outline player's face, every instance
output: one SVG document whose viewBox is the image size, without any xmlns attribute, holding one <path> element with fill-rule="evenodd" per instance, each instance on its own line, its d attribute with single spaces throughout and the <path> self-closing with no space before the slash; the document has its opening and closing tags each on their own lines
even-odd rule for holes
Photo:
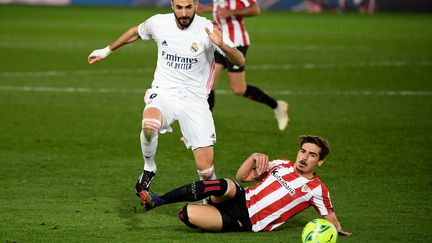
<svg viewBox="0 0 432 243">
<path fill-rule="evenodd" d="M 321 148 L 316 145 L 312 143 L 304 143 L 298 152 L 296 161 L 295 166 L 296 171 L 304 176 L 308 178 L 313 176 L 314 171 L 316 167 L 320 166 L 325 162 L 322 160 L 320 160 L 319 155 Z"/>
<path fill-rule="evenodd" d="M 196 0 L 172 0 L 171 2 L 171 6 L 174 12 L 176 19 L 177 25 L 182 29 L 184 29 L 188 27 L 192 22 L 194 18 L 197 6 L 197 4 Z"/>
</svg>

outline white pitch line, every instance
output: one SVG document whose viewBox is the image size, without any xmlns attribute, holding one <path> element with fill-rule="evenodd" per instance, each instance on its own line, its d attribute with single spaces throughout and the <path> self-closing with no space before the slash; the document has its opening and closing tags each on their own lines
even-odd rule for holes
<svg viewBox="0 0 432 243">
<path fill-rule="evenodd" d="M 415 62 L 405 61 L 380 61 L 378 62 L 365 62 L 343 63 L 317 63 L 295 64 L 266 64 L 248 65 L 246 69 L 255 70 L 277 70 L 300 69 L 323 69 L 346 68 L 366 68 L 389 67 L 419 66 L 432 66 L 432 61 L 419 61 Z M 26 77 L 44 77 L 67 76 L 75 76 L 100 75 L 132 74 L 154 73 L 154 69 L 150 68 L 113 68 L 111 69 L 97 69 L 75 70 L 58 70 L 36 71 L 23 72 L 23 71 L 0 72 L 0 78 Z"/>
<path fill-rule="evenodd" d="M 392 67 L 415 66 L 431 66 L 432 62 L 428 61 L 409 62 L 405 61 L 382 61 L 380 62 L 367 62 L 345 63 L 317 63 L 295 64 L 280 64 L 276 65 L 272 64 L 250 65 L 247 66 L 247 69 L 258 70 L 267 70 L 288 69 L 322 69 L 345 68 L 367 68 L 388 67 Z"/>
<path fill-rule="evenodd" d="M 55 70 L 41 71 L 19 72 L 4 72 L 0 73 L 0 76 L 4 78 L 21 77 L 44 77 L 65 76 L 75 76 L 100 75 L 105 75 L 128 74 L 134 74 L 153 73 L 155 69 L 150 69 L 142 68 L 138 69 L 116 68 L 111 69 L 107 69 L 81 70 L 67 71 Z"/>
<path fill-rule="evenodd" d="M 416 91 L 412 90 L 392 91 L 389 90 L 385 91 L 368 91 L 366 90 L 350 91 L 300 91 L 280 90 L 275 91 L 271 91 L 270 93 L 279 95 L 310 96 L 432 96 L 432 91 Z M 49 92 L 72 93 L 137 93 L 144 94 L 146 89 L 133 89 L 111 88 L 96 88 L 74 87 L 54 87 L 32 86 L 0 86 L 0 91 L 30 92 Z M 223 89 L 217 89 L 216 94 L 228 95 L 232 93 L 231 91 Z"/>
<path fill-rule="evenodd" d="M 145 89 L 127 89 L 105 88 L 95 88 L 73 87 L 54 87 L 34 86 L 0 86 L 0 91 L 10 91 L 33 92 L 49 92 L 72 93 L 141 93 L 145 94 Z"/>
</svg>

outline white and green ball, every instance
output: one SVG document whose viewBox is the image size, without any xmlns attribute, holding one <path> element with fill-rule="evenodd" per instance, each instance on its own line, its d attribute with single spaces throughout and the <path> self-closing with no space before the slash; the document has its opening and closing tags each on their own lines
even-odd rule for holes
<svg viewBox="0 0 432 243">
<path fill-rule="evenodd" d="M 338 233 L 334 225 L 328 221 L 324 219 L 315 219 L 307 223 L 302 232 L 302 242 L 305 243 L 336 243 L 337 239 Z"/>
</svg>

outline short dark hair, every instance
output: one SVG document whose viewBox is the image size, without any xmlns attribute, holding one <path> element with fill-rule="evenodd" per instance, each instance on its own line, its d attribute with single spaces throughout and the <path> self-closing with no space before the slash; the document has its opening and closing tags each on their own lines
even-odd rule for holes
<svg viewBox="0 0 432 243">
<path fill-rule="evenodd" d="M 319 154 L 320 160 L 324 160 L 329 153 L 330 152 L 329 143 L 324 139 L 318 136 L 312 135 L 300 135 L 299 138 L 300 142 L 300 146 L 301 148 L 304 143 L 311 143 L 317 145 L 321 150 Z"/>
</svg>

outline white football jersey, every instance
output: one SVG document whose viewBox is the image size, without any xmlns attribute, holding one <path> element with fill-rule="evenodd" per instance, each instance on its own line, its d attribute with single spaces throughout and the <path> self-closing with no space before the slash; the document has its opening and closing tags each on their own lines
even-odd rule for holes
<svg viewBox="0 0 432 243">
<path fill-rule="evenodd" d="M 188 28 L 182 30 L 177 26 L 174 13 L 168 14 L 158 14 L 151 17 L 139 25 L 138 30 L 140 37 L 144 40 L 154 39 L 158 47 L 158 51 L 157 66 L 154 75 L 154 79 L 151 86 L 166 89 L 185 89 L 194 94 L 205 98 L 211 89 L 214 78 L 214 52 L 219 49 L 209 38 L 205 30 L 206 26 L 212 32 L 214 27 L 209 19 L 196 15 Z M 224 40 L 228 46 L 234 46 L 233 42 Z"/>
</svg>

